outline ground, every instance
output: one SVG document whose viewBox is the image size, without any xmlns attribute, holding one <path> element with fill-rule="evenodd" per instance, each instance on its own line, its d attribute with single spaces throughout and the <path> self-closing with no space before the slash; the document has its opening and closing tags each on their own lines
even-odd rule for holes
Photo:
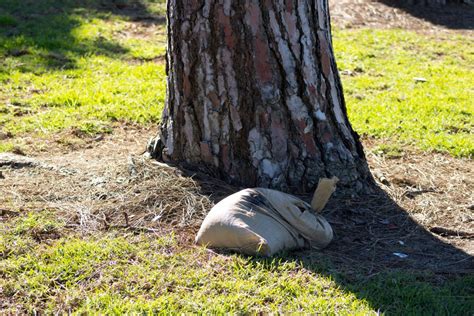
<svg viewBox="0 0 474 316">
<path fill-rule="evenodd" d="M 351 121 L 362 137 L 367 157 L 381 191 L 369 197 L 346 196 L 338 191 L 324 212 L 337 234 L 333 243 L 321 252 L 307 251 L 291 253 L 268 259 L 213 252 L 193 245 L 193 239 L 200 222 L 214 202 L 239 189 L 200 174 L 190 175 L 142 157 L 148 139 L 155 135 L 164 99 L 164 65 L 165 33 L 163 1 L 15 1 L 4 0 L 0 2 L 0 130 L 0 196 L 0 308 L 4 313 L 27 312 L 106 312 L 110 313 L 164 311 L 242 312 L 297 311 L 345 314 L 468 314 L 474 310 L 474 222 L 472 190 L 474 176 L 473 97 L 472 82 L 474 60 L 472 10 L 464 6 L 426 13 L 373 1 L 332 1 L 334 42 Z"/>
</svg>

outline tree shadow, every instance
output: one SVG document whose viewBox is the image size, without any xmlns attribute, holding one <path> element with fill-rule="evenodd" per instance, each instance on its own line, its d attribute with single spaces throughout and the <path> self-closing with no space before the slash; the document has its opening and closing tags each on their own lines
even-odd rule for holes
<svg viewBox="0 0 474 316">
<path fill-rule="evenodd" d="M 474 6 L 465 4 L 460 1 L 452 1 L 444 6 L 435 6 L 415 5 L 411 4 L 413 1 L 387 0 L 376 0 L 379 2 L 391 7 L 400 9 L 415 17 L 428 21 L 434 24 L 443 26 L 451 29 L 470 30 L 474 29 Z"/>
<path fill-rule="evenodd" d="M 342 288 L 369 302 L 373 309 L 391 313 L 435 314 L 440 313 L 456 314 L 455 309 L 466 312 L 474 308 L 474 288 L 467 284 L 473 284 L 474 262 L 472 255 L 457 247 L 450 241 L 460 241 L 440 238 L 419 224 L 384 191 L 378 187 L 376 194 L 360 197 L 340 197 L 332 200 L 327 209 L 325 216 L 332 225 L 336 233 L 335 238 L 328 248 L 319 252 L 309 251 L 293 255 L 293 260 L 301 261 L 304 267 L 314 272 L 332 276 Z M 322 269 L 320 262 L 327 259 L 331 264 Z M 467 244 L 470 240 L 462 240 Z"/>
<path fill-rule="evenodd" d="M 314 275 L 330 276 L 344 292 L 352 293 L 359 299 L 367 301 L 373 310 L 394 314 L 465 314 L 474 309 L 474 259 L 472 255 L 457 247 L 453 241 L 468 243 L 473 240 L 452 236 L 452 241 L 435 235 L 419 224 L 384 191 L 378 186 L 373 194 L 362 196 L 346 196 L 339 194 L 332 197 L 323 214 L 331 224 L 335 233 L 334 241 L 326 248 L 320 251 L 312 250 L 297 251 L 281 254 L 271 258 L 245 257 L 252 262 L 257 262 L 272 269 L 279 263 L 294 262 Z M 201 192 L 209 196 L 215 202 L 239 190 L 200 172 L 193 173 L 188 170 L 186 174 L 200 183 Z M 300 196 L 309 202 L 310 196 Z"/>
<path fill-rule="evenodd" d="M 98 19 L 107 20 L 115 16 L 120 16 L 132 21 L 149 24 L 164 24 L 166 20 L 163 16 L 150 12 L 144 0 L 38 0 L 1 0 L 0 5 L 0 53 L 5 59 L 10 57 L 9 66 L 24 72 L 38 72 L 41 68 L 54 69 L 74 68 L 76 59 L 89 54 L 101 55 L 118 58 L 129 50 L 118 43 L 100 35 L 81 40 L 73 33 L 87 20 Z M 6 66 L 5 61 L 0 66 Z"/>
</svg>

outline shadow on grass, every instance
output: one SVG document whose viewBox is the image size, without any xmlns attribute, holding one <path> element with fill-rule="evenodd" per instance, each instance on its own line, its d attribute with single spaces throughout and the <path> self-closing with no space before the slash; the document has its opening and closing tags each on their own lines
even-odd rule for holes
<svg viewBox="0 0 474 316">
<path fill-rule="evenodd" d="M 104 55 L 117 58 L 127 53 L 127 49 L 119 44 L 103 36 L 99 36 L 92 39 L 78 40 L 72 32 L 86 21 L 96 18 L 101 19 L 107 19 L 114 15 L 122 17 L 131 21 L 139 21 L 143 23 L 165 24 L 164 17 L 152 14 L 148 9 L 145 0 L 6 0 L 1 0 L 0 5 L 0 56 L 3 55 L 3 59 L 10 58 L 9 65 L 24 72 L 34 72 L 41 71 L 41 68 L 52 69 L 74 68 L 75 64 L 73 59 L 90 54 Z M 0 68 L 6 68 L 5 61 Z"/>
<path fill-rule="evenodd" d="M 444 26 L 451 29 L 468 30 L 474 30 L 474 6 L 465 4 L 458 0 L 448 1 L 448 4 L 444 6 L 435 6 L 415 5 L 409 4 L 413 1 L 406 0 L 402 1 L 398 0 L 377 0 L 380 2 L 391 7 L 398 8 L 410 14 L 411 15 L 421 19 L 426 20 L 434 24 Z"/>
<path fill-rule="evenodd" d="M 309 251 L 291 255 L 291 260 L 297 260 L 307 269 L 319 274 L 329 275 L 344 289 L 367 301 L 373 309 L 393 314 L 467 314 L 474 309 L 474 257 L 457 247 L 462 245 L 467 246 L 472 239 L 453 238 L 447 243 L 413 220 L 408 213 L 395 202 L 380 188 L 375 194 L 363 197 L 337 197 L 330 202 L 324 215 L 331 223 L 335 232 L 335 238 L 328 248 L 319 252 Z"/>
<path fill-rule="evenodd" d="M 258 258 L 248 257 L 249 262 L 257 262 L 271 269 L 275 269 L 275 262 L 283 262 L 294 261 L 301 267 L 317 275 L 330 276 L 342 290 L 348 293 L 352 293 L 359 299 L 367 301 L 373 310 L 393 314 L 415 315 L 422 314 L 432 315 L 437 314 L 466 315 L 474 310 L 474 257 L 457 247 L 469 247 L 473 236 L 466 238 L 454 237 L 443 240 L 413 220 L 408 213 L 389 197 L 381 188 L 377 188 L 375 194 L 357 197 L 333 196 L 323 214 L 331 224 L 335 233 L 334 241 L 327 248 L 320 251 L 312 250 L 291 252 L 271 258 Z M 231 188 L 218 180 L 219 185 L 214 184 L 201 174 L 202 178 L 194 177 L 201 183 L 202 193 L 210 196 L 217 202 L 227 195 L 233 193 Z"/>
</svg>

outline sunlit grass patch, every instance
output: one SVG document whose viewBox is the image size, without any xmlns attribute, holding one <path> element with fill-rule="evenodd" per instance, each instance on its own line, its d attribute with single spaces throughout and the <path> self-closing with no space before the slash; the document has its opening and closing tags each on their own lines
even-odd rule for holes
<svg viewBox="0 0 474 316">
<path fill-rule="evenodd" d="M 70 127 L 90 130 L 91 122 L 95 122 L 99 125 L 108 126 L 117 121 L 127 121 L 139 123 L 155 122 L 159 119 L 164 99 L 164 71 L 163 66 L 150 62 L 134 66 L 104 57 L 93 57 L 79 60 L 78 65 L 83 66 L 83 69 L 46 74 L 38 78 L 33 75 L 13 75 L 8 86 L 21 86 L 28 81 L 35 81 L 35 88 L 42 92 L 23 97 L 19 96 L 23 108 L 30 111 L 21 116 L 15 116 L 14 107 L 10 107 L 10 120 L 5 122 L 6 130 L 15 134 L 29 132 L 45 132 L 58 131 Z"/>
<path fill-rule="evenodd" d="M 10 0 L 0 4 L 0 10 L 17 14 L 18 24 L 9 23 L 0 33 L 0 54 L 4 57 L 0 64 L 0 120 L 2 132 L 20 136 L 27 134 L 42 136 L 68 129 L 78 130 L 88 134 L 108 132 L 117 122 L 128 122 L 147 124 L 159 121 L 164 101 L 165 83 L 163 56 L 165 49 L 164 19 L 156 14 L 163 14 L 164 1 L 147 1 L 131 15 L 120 9 L 138 5 L 140 2 L 126 1 L 106 5 L 93 1 L 70 1 L 59 5 L 62 9 L 58 11 L 56 0 L 41 2 L 32 2 L 29 7 Z M 3 141 L 0 150 L 5 151 L 11 150 L 12 145 Z M 138 18 L 145 22 L 132 22 Z"/>
<path fill-rule="evenodd" d="M 331 278 L 304 269 L 297 261 L 280 259 L 260 260 L 235 255 L 229 256 L 219 256 L 211 254 L 204 249 L 179 247 L 176 237 L 167 233 L 161 236 L 133 235 L 124 236 L 120 233 L 111 233 L 82 238 L 63 238 L 45 243 L 35 242 L 27 238 L 23 240 L 23 247 L 30 250 L 6 256 L 0 262 L 2 297 L 7 300 L 14 298 L 16 303 L 9 312 L 28 312 L 41 311 L 50 313 L 70 311 L 81 312 L 123 313 L 140 312 L 209 312 L 312 311 L 349 314 L 357 313 L 370 314 L 371 310 L 366 301 L 357 299 L 355 295 L 339 288 Z M 45 223 L 36 218 L 29 217 L 21 221 L 0 239 L 0 249 L 5 248 L 5 243 L 15 241 L 18 233 L 35 221 L 39 221 L 38 226 L 44 227 Z"/>
<path fill-rule="evenodd" d="M 472 157 L 474 153 L 474 88 L 471 81 L 474 76 L 474 51 L 472 47 L 472 37 L 461 35 L 447 35 L 437 36 L 400 30 L 337 30 L 334 36 L 335 50 L 339 67 L 341 71 L 350 119 L 355 129 L 361 134 L 381 138 L 387 138 L 401 146 L 410 145 L 415 148 L 430 151 L 446 152 L 456 156 Z"/>
<path fill-rule="evenodd" d="M 12 151 L 15 147 L 15 146 L 12 141 L 1 140 L 0 143 L 0 152 L 8 152 Z"/>
<path fill-rule="evenodd" d="M 295 312 L 300 311 L 351 314 L 374 314 L 366 301 L 339 287 L 331 277 L 304 267 L 297 259 L 259 259 L 237 255 L 222 256 L 211 253 L 203 248 L 183 247 L 174 233 L 150 234 L 137 234 L 120 231 L 98 232 L 88 236 L 74 236 L 77 234 L 66 234 L 64 222 L 54 218 L 53 213 L 44 211 L 25 214 L 0 224 L 0 289 L 0 299 L 5 302 L 15 301 L 4 311 L 14 313 L 33 312 L 60 313 L 73 311 L 79 313 L 142 313 L 166 311 L 170 313 L 191 312 L 221 313 L 226 312 Z M 52 231 L 63 231 L 65 235 L 52 235 Z"/>
<path fill-rule="evenodd" d="M 163 1 L 143 1 L 137 15 L 127 15 L 127 9 L 138 2 L 123 0 L 107 6 L 93 1 L 69 1 L 63 11 L 55 9 L 55 1 L 30 3 L 27 7 L 15 1 L 9 0 L 3 3 L 2 21 L 5 26 L 0 35 L 0 53 L 4 57 L 0 64 L 0 122 L 4 131 L 20 135 L 26 133 L 51 133 L 70 128 L 99 133 L 110 128 L 116 122 L 133 122 L 144 124 L 159 121 L 165 97 L 164 57 L 166 36 L 164 22 L 165 5 Z M 445 152 L 456 156 L 471 157 L 474 149 L 473 102 L 474 92 L 469 80 L 473 77 L 474 51 L 469 43 L 473 40 L 467 35 L 431 35 L 399 30 L 372 30 L 336 29 L 334 34 L 335 50 L 342 75 L 350 119 L 357 131 L 366 136 L 388 139 L 393 146 L 410 147 L 420 150 Z M 24 9 L 19 17 L 10 12 L 11 8 Z M 1 151 L 7 150 L 12 146 L 2 145 Z"/>
</svg>

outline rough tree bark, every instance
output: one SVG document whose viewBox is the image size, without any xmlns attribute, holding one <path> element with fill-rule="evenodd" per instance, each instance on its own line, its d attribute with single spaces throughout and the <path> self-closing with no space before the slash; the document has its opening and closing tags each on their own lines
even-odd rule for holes
<svg viewBox="0 0 474 316">
<path fill-rule="evenodd" d="M 338 176 L 342 185 L 355 191 L 367 191 L 373 184 L 361 145 L 347 118 L 342 89 L 333 53 L 327 0 L 195 0 L 168 0 L 167 98 L 159 135 L 149 146 L 151 155 L 164 161 L 191 166 L 206 165 L 227 181 L 247 186 L 265 186 L 289 192 L 308 192 L 313 191 L 320 177 Z"/>
</svg>

